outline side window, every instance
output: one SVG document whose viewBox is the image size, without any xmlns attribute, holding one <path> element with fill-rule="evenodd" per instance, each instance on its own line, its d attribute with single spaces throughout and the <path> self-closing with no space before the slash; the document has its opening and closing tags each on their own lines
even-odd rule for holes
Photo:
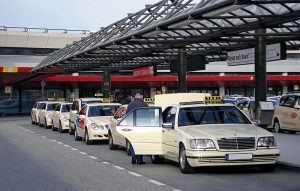
<svg viewBox="0 0 300 191">
<path fill-rule="evenodd" d="M 175 108 L 177 107 L 169 107 L 165 109 L 163 113 L 163 123 L 175 123 L 175 118 L 177 109 Z"/>
<path fill-rule="evenodd" d="M 283 105 L 286 107 L 294 107 L 295 101 L 295 97 L 293 96 L 290 96 L 286 97 L 286 98 Z"/>
<path fill-rule="evenodd" d="M 136 119 L 135 117 L 136 122 L 136 126 L 140 126 L 155 127 L 160 126 L 160 121 L 159 114 L 160 110 L 156 108 L 151 109 L 149 108 L 143 108 L 135 110 L 136 112 Z"/>
<path fill-rule="evenodd" d="M 281 97 L 279 101 L 279 106 L 283 106 L 284 102 L 284 101 L 286 97 Z"/>
<path fill-rule="evenodd" d="M 61 106 L 62 105 L 58 104 L 55 109 L 55 111 L 60 111 Z"/>
<path fill-rule="evenodd" d="M 134 122 L 133 124 L 133 118 L 134 120 L 133 115 L 134 112 L 132 112 L 126 116 L 119 124 L 119 126 L 133 126 Z"/>
</svg>

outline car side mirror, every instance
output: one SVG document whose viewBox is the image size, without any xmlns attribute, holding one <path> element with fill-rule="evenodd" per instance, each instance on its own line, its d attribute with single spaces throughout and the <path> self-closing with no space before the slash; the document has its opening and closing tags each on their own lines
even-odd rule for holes
<svg viewBox="0 0 300 191">
<path fill-rule="evenodd" d="M 163 123 L 162 126 L 164 128 L 170 128 L 174 129 L 174 124 L 172 123 Z"/>
</svg>

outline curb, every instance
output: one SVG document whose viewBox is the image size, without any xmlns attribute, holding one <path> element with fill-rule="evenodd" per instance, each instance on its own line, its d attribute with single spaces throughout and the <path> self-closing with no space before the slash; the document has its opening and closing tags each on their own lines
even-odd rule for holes
<svg viewBox="0 0 300 191">
<path fill-rule="evenodd" d="M 277 164 L 277 168 L 291 170 L 300 172 L 300 165 L 290 163 L 284 162 L 279 162 L 278 160 Z"/>
</svg>

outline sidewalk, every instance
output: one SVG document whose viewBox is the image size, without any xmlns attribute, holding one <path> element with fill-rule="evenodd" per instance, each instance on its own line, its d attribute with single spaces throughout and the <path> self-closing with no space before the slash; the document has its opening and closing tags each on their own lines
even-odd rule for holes
<svg viewBox="0 0 300 191">
<path fill-rule="evenodd" d="M 292 168 L 300 171 L 300 132 L 299 132 L 295 134 L 283 133 L 274 133 L 274 134 L 276 138 L 277 145 L 280 150 L 280 156 L 278 161 L 278 165 L 279 167 L 283 167 Z"/>
</svg>

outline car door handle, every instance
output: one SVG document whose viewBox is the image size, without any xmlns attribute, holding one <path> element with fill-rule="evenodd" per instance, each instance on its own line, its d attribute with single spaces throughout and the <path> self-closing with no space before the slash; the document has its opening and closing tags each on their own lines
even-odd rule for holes
<svg viewBox="0 0 300 191">
<path fill-rule="evenodd" d="M 125 129 L 121 129 L 121 130 L 126 132 L 131 131 L 132 131 L 132 129 L 126 128 Z"/>
</svg>

